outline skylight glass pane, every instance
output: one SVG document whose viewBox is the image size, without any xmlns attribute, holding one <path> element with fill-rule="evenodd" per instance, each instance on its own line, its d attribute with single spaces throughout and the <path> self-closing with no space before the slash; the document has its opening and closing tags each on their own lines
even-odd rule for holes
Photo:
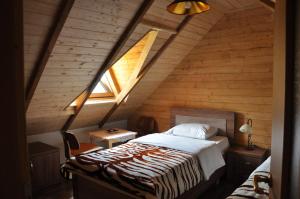
<svg viewBox="0 0 300 199">
<path fill-rule="evenodd" d="M 92 93 L 107 93 L 106 89 L 105 89 L 101 83 L 99 82 L 95 88 Z"/>
<path fill-rule="evenodd" d="M 108 92 L 112 92 L 112 88 L 109 81 L 109 77 L 108 73 L 110 72 L 107 71 L 102 78 L 101 81 L 104 85 L 105 86 L 106 86 Z"/>
<path fill-rule="evenodd" d="M 93 91 L 92 93 L 105 93 L 112 92 L 112 89 L 110 84 L 108 80 L 108 77 L 107 72 L 106 72 L 101 79 L 101 80 L 97 85 Z"/>
</svg>

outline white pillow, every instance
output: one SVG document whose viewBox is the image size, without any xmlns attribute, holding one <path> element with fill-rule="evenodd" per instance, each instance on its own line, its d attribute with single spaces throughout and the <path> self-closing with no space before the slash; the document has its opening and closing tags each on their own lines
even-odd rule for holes
<svg viewBox="0 0 300 199">
<path fill-rule="evenodd" d="M 210 126 L 206 124 L 194 123 L 184 123 L 186 124 L 182 124 L 175 126 L 172 130 L 172 134 L 177 136 L 188 137 L 199 139 L 207 139 L 217 134 L 218 130 L 217 128 L 213 127 Z"/>
</svg>

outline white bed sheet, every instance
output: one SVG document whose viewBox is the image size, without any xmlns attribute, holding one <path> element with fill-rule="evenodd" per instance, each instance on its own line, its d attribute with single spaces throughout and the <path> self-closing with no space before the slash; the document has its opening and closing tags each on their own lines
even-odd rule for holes
<svg viewBox="0 0 300 199">
<path fill-rule="evenodd" d="M 270 172 L 271 160 L 271 156 L 269 156 L 264 162 L 253 171 L 250 175 L 251 176 L 255 175 L 255 172 L 259 171 L 263 171 Z"/>
<path fill-rule="evenodd" d="M 154 133 L 129 141 L 143 144 L 147 144 L 157 146 L 170 148 L 187 152 L 193 155 L 198 158 L 202 168 L 204 176 L 207 181 L 213 173 L 218 169 L 225 165 L 225 162 L 223 158 L 222 154 L 215 141 L 203 140 L 185 137 L 175 136 L 163 133 Z"/>
<path fill-rule="evenodd" d="M 230 146 L 230 144 L 228 138 L 229 137 L 223 136 L 214 136 L 210 138 L 207 140 L 213 141 L 215 142 L 218 148 L 221 152 L 222 154 L 226 154 L 225 153 Z"/>
</svg>

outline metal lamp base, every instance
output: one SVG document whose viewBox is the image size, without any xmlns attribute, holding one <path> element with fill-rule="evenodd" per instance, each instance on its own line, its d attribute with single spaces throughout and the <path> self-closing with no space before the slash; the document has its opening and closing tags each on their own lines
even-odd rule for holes
<svg viewBox="0 0 300 199">
<path fill-rule="evenodd" d="M 252 143 L 251 139 L 252 135 L 250 134 L 248 134 L 248 141 L 247 150 L 254 150 L 254 145 Z"/>
</svg>

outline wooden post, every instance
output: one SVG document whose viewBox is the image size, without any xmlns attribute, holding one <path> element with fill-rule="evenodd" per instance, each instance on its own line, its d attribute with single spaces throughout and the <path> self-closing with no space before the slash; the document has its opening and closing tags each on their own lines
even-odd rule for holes
<svg viewBox="0 0 300 199">
<path fill-rule="evenodd" d="M 8 1 L 1 1 L 0 6 L 1 20 L 1 56 L 0 63 L 1 67 L 0 80 L 2 95 L 0 99 L 1 109 L 1 132 L 2 136 L 0 140 L 1 160 L 0 178 L 2 182 L 0 188 L 1 198 L 6 199 L 10 198 L 17 199 L 29 198 L 29 191 L 27 185 L 29 185 L 29 174 L 27 156 L 27 150 L 25 130 L 24 86 L 24 72 L 23 49 L 23 0 L 10 0 Z"/>
<path fill-rule="evenodd" d="M 291 165 L 292 149 L 293 113 L 294 108 L 293 105 L 293 98 L 294 92 L 293 88 L 294 84 L 293 80 L 294 76 L 294 45 L 295 41 L 294 32 L 295 21 L 294 17 L 295 13 L 294 9 L 295 5 L 293 1 L 282 0 L 280 1 L 276 1 L 274 38 L 273 79 L 273 94 L 272 127 L 271 168 L 272 178 L 272 186 L 270 190 L 271 198 L 276 199 L 285 198 L 289 198 L 288 191 L 290 188 L 289 182 Z"/>
</svg>

